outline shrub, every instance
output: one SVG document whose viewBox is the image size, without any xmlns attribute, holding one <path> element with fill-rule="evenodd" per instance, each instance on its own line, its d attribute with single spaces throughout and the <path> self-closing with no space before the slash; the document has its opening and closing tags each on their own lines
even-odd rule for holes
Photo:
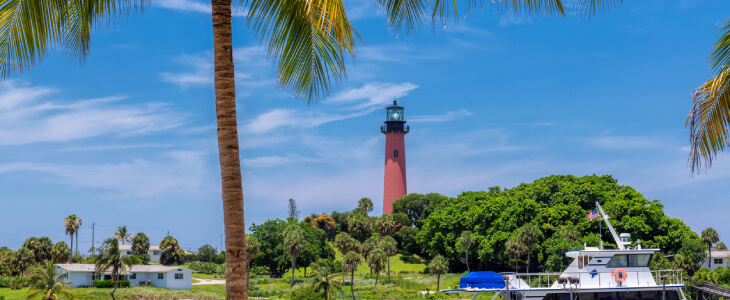
<svg viewBox="0 0 730 300">
<path fill-rule="evenodd" d="M 138 259 L 142 264 L 147 265 L 150 263 L 151 259 L 149 254 L 145 253 L 141 254 L 137 254 L 133 256 Z"/>
<path fill-rule="evenodd" d="M 93 280 L 93 286 L 99 288 L 113 288 L 114 284 L 112 280 L 104 280 L 97 279 Z M 130 281 L 126 280 L 120 280 L 119 283 L 119 287 L 122 288 L 126 288 L 130 287 Z"/>
<path fill-rule="evenodd" d="M 15 290 L 21 289 L 21 288 L 25 287 L 27 281 L 25 278 L 21 277 L 13 277 L 11 280 L 9 285 L 10 289 Z"/>
<path fill-rule="evenodd" d="M 318 300 L 322 299 L 322 294 L 320 293 L 315 292 L 314 289 L 308 287 L 306 288 L 301 288 L 293 290 L 290 294 L 290 298 L 292 299 L 305 300 Z"/>
<path fill-rule="evenodd" d="M 0 277 L 0 288 L 6 288 L 10 286 L 10 284 L 12 277 Z"/>
<path fill-rule="evenodd" d="M 197 272 L 205 274 L 214 274 L 218 273 L 220 274 L 225 273 L 225 265 L 220 265 L 210 262 L 205 262 L 195 261 L 191 263 L 190 262 L 189 268 L 196 271 Z"/>
</svg>

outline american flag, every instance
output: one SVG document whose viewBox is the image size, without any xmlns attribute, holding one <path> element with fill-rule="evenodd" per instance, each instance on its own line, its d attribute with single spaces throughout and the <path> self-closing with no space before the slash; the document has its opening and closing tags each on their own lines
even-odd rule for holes
<svg viewBox="0 0 730 300">
<path fill-rule="evenodd" d="M 599 217 L 600 216 L 597 209 L 595 209 L 587 215 L 590 220 L 591 221 Z"/>
</svg>

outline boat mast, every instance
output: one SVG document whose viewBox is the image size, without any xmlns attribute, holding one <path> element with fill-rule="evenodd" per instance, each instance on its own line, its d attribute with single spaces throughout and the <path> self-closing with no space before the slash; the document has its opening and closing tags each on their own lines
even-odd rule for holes
<svg viewBox="0 0 730 300">
<path fill-rule="evenodd" d="M 609 220 L 609 216 L 605 214 L 605 213 L 597 200 L 596 203 L 600 213 L 605 221 L 616 243 L 620 250 L 626 250 L 624 244 L 619 238 L 617 234 L 611 224 Z"/>
</svg>

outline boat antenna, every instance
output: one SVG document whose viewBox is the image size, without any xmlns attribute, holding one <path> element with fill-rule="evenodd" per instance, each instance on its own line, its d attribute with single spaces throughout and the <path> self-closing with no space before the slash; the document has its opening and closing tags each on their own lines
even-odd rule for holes
<svg viewBox="0 0 730 300">
<path fill-rule="evenodd" d="M 617 245 L 620 250 L 626 250 L 624 244 L 619 238 L 611 224 L 609 220 L 609 216 L 605 214 L 605 213 L 599 203 L 596 200 L 596 204 L 598 208 L 600 213 L 605 221 Z"/>
</svg>

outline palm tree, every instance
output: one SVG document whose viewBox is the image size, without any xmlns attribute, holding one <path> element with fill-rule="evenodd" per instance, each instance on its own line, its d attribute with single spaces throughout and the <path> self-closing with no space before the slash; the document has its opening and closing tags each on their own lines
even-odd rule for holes
<svg viewBox="0 0 730 300">
<path fill-rule="evenodd" d="M 351 283 L 350 283 L 353 300 L 355 300 L 354 289 L 354 271 L 360 266 L 362 262 L 362 258 L 357 252 L 353 251 L 354 252 L 350 252 L 343 256 L 343 269 L 351 271 Z"/>
<path fill-rule="evenodd" d="M 686 121 L 686 125 L 689 129 L 690 137 L 690 151 L 688 162 L 692 172 L 699 172 L 703 169 L 708 169 L 711 165 L 718 152 L 723 150 L 730 142 L 728 134 L 730 130 L 730 17 L 720 27 L 721 36 L 714 46 L 714 50 L 710 56 L 710 68 L 716 75 L 693 91 L 693 104 Z"/>
<path fill-rule="evenodd" d="M 61 278 L 65 275 L 65 271 L 56 275 L 54 263 L 51 261 L 45 261 L 43 267 L 38 267 L 33 270 L 27 283 L 28 287 L 28 292 L 27 299 L 31 299 L 40 294 L 44 300 L 58 300 L 60 295 L 65 296 L 63 298 L 74 299 L 74 296 L 70 293 L 71 283 L 61 281 Z"/>
<path fill-rule="evenodd" d="M 334 246 L 342 253 L 343 257 L 347 255 L 348 253 L 353 252 L 359 252 L 361 248 L 361 244 L 345 232 L 340 232 L 335 238 Z M 344 277 L 345 277 L 344 273 L 346 268 L 344 267 L 345 263 L 343 259 L 343 277 L 342 282 L 344 285 Z"/>
<path fill-rule="evenodd" d="M 68 215 L 65 219 L 64 223 L 65 229 L 65 233 L 70 236 L 71 241 L 70 242 L 70 254 L 69 262 L 73 264 L 73 243 L 74 235 L 76 231 L 76 220 L 77 218 L 75 214 L 71 214 L 73 215 Z"/>
<path fill-rule="evenodd" d="M 341 283 L 335 279 L 336 275 L 331 273 L 329 265 L 320 262 L 316 262 L 311 265 L 314 275 L 309 281 L 309 285 L 313 288 L 316 293 L 322 291 L 325 297 L 324 298 L 328 300 L 336 298 L 336 294 L 338 290 L 341 290 Z"/>
<path fill-rule="evenodd" d="M 358 202 L 358 208 L 362 209 L 368 213 L 368 214 L 373 211 L 373 204 L 372 200 L 366 197 L 362 197 Z"/>
<path fill-rule="evenodd" d="M 470 231 L 463 231 L 458 241 L 458 247 L 463 248 L 466 256 L 466 264 L 468 272 L 470 272 L 469 259 L 469 250 L 472 245 L 476 242 L 476 237 L 474 237 Z"/>
<path fill-rule="evenodd" d="M 718 251 L 727 251 L 728 248 L 727 247 L 723 242 L 719 242 L 715 247 L 715 250 Z"/>
<path fill-rule="evenodd" d="M 389 236 L 386 236 L 380 239 L 379 245 L 380 249 L 382 249 L 385 253 L 387 257 L 388 284 L 389 283 L 391 283 L 390 268 L 390 260 L 389 262 L 390 257 L 396 254 L 397 254 L 397 243 L 393 237 Z"/>
<path fill-rule="evenodd" d="M 506 252 L 508 258 L 515 260 L 515 272 L 517 272 L 517 262 L 522 255 L 524 254 L 525 250 L 525 246 L 520 242 L 516 236 L 512 236 L 507 240 L 505 244 Z"/>
<path fill-rule="evenodd" d="M 254 30 L 267 45 L 269 56 L 277 60 L 278 85 L 298 98 L 305 99 L 309 104 L 328 95 L 331 77 L 338 83 L 345 77 L 346 53 L 354 57 L 355 40 L 359 35 L 348 20 L 343 1 L 311 0 L 303 1 L 237 0 L 235 4 L 238 8 L 248 3 L 248 20 Z M 0 78 L 5 79 L 12 73 L 34 66 L 47 55 L 48 49 L 55 47 L 63 48 L 74 60 L 83 61 L 88 55 L 90 47 L 90 33 L 92 29 L 120 19 L 145 6 L 146 0 L 97 0 L 89 3 L 79 0 L 64 0 L 50 1 L 20 0 L 5 2 L 2 7 L 4 15 L 0 20 Z M 245 227 L 237 119 L 231 21 L 233 0 L 211 0 L 214 55 L 214 79 L 218 143 L 224 216 L 227 269 L 232 270 L 228 275 L 226 287 L 228 299 L 247 299 L 245 263 Z M 434 1 L 432 13 L 427 11 L 431 4 L 429 0 L 375 0 L 376 5 L 383 9 L 393 32 L 405 31 L 409 35 L 426 23 L 429 14 L 433 24 L 437 18 L 446 23 L 451 12 L 458 21 L 456 1 Z M 519 11 L 566 15 L 561 0 L 515 0 L 502 2 L 505 9 Z M 589 17 L 623 0 L 577 0 L 577 10 L 583 15 Z M 483 5 L 483 1 L 465 1 L 467 11 Z M 26 2 L 34 3 L 29 10 Z"/>
<path fill-rule="evenodd" d="M 369 238 L 362 244 L 362 254 L 364 257 L 367 262 L 371 253 L 371 252 L 379 248 L 380 244 L 380 240 L 379 236 L 373 236 Z M 370 274 L 372 275 L 373 270 L 371 266 L 370 269 Z"/>
<path fill-rule="evenodd" d="M 21 248 L 13 253 L 13 261 L 14 267 L 18 269 L 23 276 L 26 270 L 31 266 L 32 266 L 35 261 L 34 256 L 32 252 L 26 248 Z"/>
<path fill-rule="evenodd" d="M 147 254 L 149 250 L 150 246 L 150 242 L 149 237 L 145 234 L 141 232 L 138 232 L 132 239 L 132 249 L 135 253 L 136 254 Z"/>
<path fill-rule="evenodd" d="M 381 236 L 393 236 L 398 229 L 398 227 L 392 215 L 385 214 L 375 220 L 374 224 L 377 231 Z"/>
<path fill-rule="evenodd" d="M 114 288 L 111 294 L 112 298 L 114 297 L 114 293 L 118 287 L 119 283 L 119 274 L 126 274 L 128 267 L 126 263 L 129 262 L 124 260 L 119 249 L 119 241 L 115 238 L 110 238 L 105 240 L 102 246 L 102 249 L 97 257 L 96 264 L 96 274 L 103 274 L 107 272 L 111 273 L 113 284 L 114 282 Z"/>
<path fill-rule="evenodd" d="M 535 224 L 528 223 L 521 227 L 518 231 L 518 238 L 521 244 L 523 244 L 529 250 L 527 251 L 528 257 L 527 271 L 529 274 L 530 266 L 530 258 L 532 246 L 538 243 L 543 237 L 543 235 L 539 228 Z"/>
<path fill-rule="evenodd" d="M 69 246 L 63 241 L 60 241 L 53 245 L 53 246 L 51 250 L 52 262 L 57 263 L 64 263 L 68 262 L 68 261 L 70 250 Z"/>
<path fill-rule="evenodd" d="M 711 267 L 712 261 L 712 245 L 715 243 L 719 242 L 720 237 L 716 230 L 715 230 L 711 227 L 707 228 L 701 232 L 701 240 L 706 246 L 707 244 L 708 254 L 709 256 L 708 267 Z"/>
<path fill-rule="evenodd" d="M 160 263 L 164 265 L 182 264 L 184 261 L 184 252 L 179 245 L 179 243 L 174 237 L 170 236 L 166 236 L 160 243 L 159 247 L 162 252 L 160 259 Z"/>
<path fill-rule="evenodd" d="M 129 232 L 128 231 L 125 225 L 120 227 L 118 227 L 117 231 L 114 232 L 114 237 L 121 242 L 122 245 L 124 245 L 126 241 L 131 241 L 131 237 L 133 233 Z"/>
<path fill-rule="evenodd" d="M 381 249 L 375 249 L 369 253 L 367 260 L 369 267 L 375 272 L 376 276 L 375 287 L 377 287 L 380 272 L 385 266 L 387 256 L 385 251 Z"/>
<path fill-rule="evenodd" d="M 78 236 L 82 223 L 82 219 L 80 218 L 76 218 L 75 222 L 75 226 L 76 230 L 75 229 L 76 241 L 76 254 L 79 254 L 78 240 L 79 242 Z"/>
<path fill-rule="evenodd" d="M 300 255 L 304 248 L 305 240 L 303 232 L 301 228 L 296 224 L 291 224 L 285 229 L 284 236 L 284 246 L 285 250 L 291 257 L 292 271 L 291 288 L 294 284 L 294 277 L 296 262 L 297 257 Z"/>
<path fill-rule="evenodd" d="M 348 220 L 348 230 L 349 234 L 356 238 L 358 241 L 362 241 L 362 239 L 366 237 L 371 231 L 369 225 L 369 219 L 365 216 L 361 214 L 356 213 L 354 214 L 350 214 Z"/>
<path fill-rule="evenodd" d="M 250 274 L 251 262 L 251 261 L 258 253 L 260 249 L 260 245 L 257 239 L 252 235 L 247 235 L 246 240 L 247 245 L 246 250 L 246 257 L 245 255 L 246 260 L 247 274 Z M 248 281 L 250 276 L 247 276 L 246 279 L 247 287 L 249 281 Z"/>
<path fill-rule="evenodd" d="M 429 264 L 429 272 L 433 274 L 437 274 L 437 290 L 440 290 L 440 275 L 445 274 L 448 272 L 449 268 L 449 264 L 447 260 L 442 256 L 440 255 L 436 255 Z"/>
</svg>

